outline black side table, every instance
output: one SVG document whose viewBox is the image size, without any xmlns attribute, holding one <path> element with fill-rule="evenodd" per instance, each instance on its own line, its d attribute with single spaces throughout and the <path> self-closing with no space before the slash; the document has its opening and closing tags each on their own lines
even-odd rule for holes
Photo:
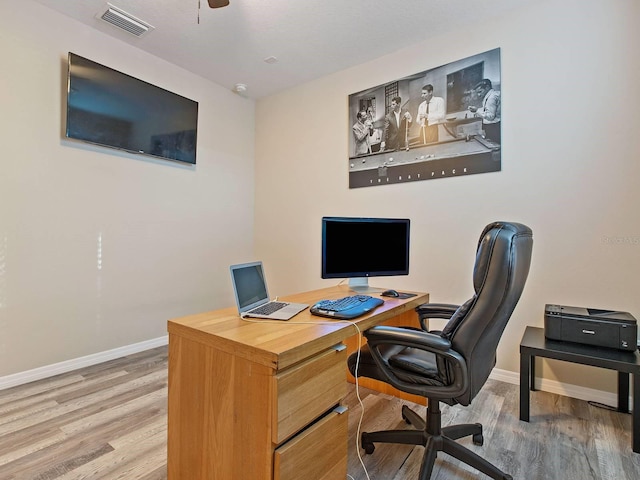
<svg viewBox="0 0 640 480">
<path fill-rule="evenodd" d="M 573 343 L 550 340 L 546 339 L 542 328 L 527 326 L 520 345 L 520 420 L 528 422 L 530 415 L 530 391 L 535 391 L 535 357 L 542 357 L 599 367 L 618 371 L 618 411 L 629 413 L 629 374 L 633 374 L 633 397 L 632 448 L 635 453 L 640 453 L 640 355 L 638 351 L 630 352 Z"/>
</svg>

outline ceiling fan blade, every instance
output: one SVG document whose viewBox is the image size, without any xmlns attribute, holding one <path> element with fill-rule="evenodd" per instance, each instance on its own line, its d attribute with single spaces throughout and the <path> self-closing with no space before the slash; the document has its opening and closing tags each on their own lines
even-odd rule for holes
<svg viewBox="0 0 640 480">
<path fill-rule="evenodd" d="M 222 7 L 230 5 L 229 4 L 229 0 L 208 0 L 208 3 L 211 8 L 218 8 Z"/>
</svg>

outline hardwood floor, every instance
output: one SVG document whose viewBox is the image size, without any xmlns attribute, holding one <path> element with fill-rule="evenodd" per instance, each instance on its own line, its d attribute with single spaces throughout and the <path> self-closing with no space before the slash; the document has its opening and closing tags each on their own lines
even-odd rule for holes
<svg viewBox="0 0 640 480">
<path fill-rule="evenodd" d="M 77 480 L 83 479 L 166 480 L 167 347 L 155 349 L 0 392 L 0 480 Z M 470 408 L 443 406 L 443 426 L 452 423 L 479 422 L 484 425 L 485 446 L 475 447 L 469 438 L 460 441 L 518 479 L 531 480 L 640 479 L 640 455 L 631 451 L 631 416 L 595 407 L 585 402 L 544 392 L 532 392 L 531 423 L 520 422 L 518 418 L 519 396 L 518 386 L 490 380 Z M 417 447 L 378 444 L 373 455 L 362 455 L 371 480 L 405 480 L 417 478 L 423 448 Z M 403 402 L 392 397 L 360 389 L 365 411 L 362 430 L 405 428 L 399 412 Z M 352 388 L 345 402 L 349 407 L 349 474 L 356 480 L 368 480 L 357 456 L 356 433 L 361 408 Z M 439 454 L 432 480 L 468 480 L 487 477 L 444 454 Z M 425 408 L 413 405 L 422 415 Z"/>
</svg>

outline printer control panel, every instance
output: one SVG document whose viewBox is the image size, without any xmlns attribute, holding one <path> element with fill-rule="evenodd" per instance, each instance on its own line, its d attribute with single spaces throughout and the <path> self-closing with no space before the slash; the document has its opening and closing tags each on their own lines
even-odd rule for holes
<svg viewBox="0 0 640 480">
<path fill-rule="evenodd" d="M 562 307 L 558 305 L 548 304 L 545 309 L 545 314 L 551 315 L 554 316 L 560 316 L 562 312 Z"/>
</svg>

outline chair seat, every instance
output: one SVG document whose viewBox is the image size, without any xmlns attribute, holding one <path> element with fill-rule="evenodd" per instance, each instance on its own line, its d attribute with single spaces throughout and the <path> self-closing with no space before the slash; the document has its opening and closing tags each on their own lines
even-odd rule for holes
<svg viewBox="0 0 640 480">
<path fill-rule="evenodd" d="M 380 348 L 384 356 L 394 368 L 394 372 L 401 380 L 418 385 L 439 386 L 445 385 L 438 373 L 435 355 L 418 349 L 394 345 Z M 369 348 L 366 344 L 361 350 L 357 375 L 355 371 L 357 356 L 353 355 L 349 358 L 348 367 L 353 376 L 364 376 L 385 382 L 388 381 L 383 372 L 377 365 Z"/>
</svg>

